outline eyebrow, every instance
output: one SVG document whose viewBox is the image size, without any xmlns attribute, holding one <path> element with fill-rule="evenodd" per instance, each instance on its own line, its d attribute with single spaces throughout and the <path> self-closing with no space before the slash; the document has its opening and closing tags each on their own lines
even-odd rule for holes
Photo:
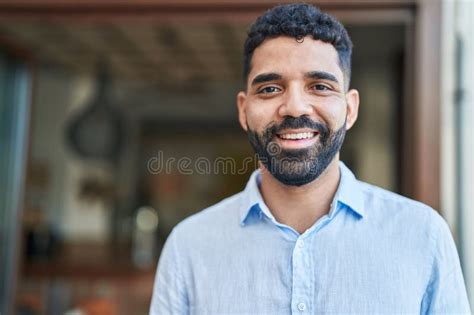
<svg viewBox="0 0 474 315">
<path fill-rule="evenodd" d="M 313 71 L 311 72 L 307 72 L 305 75 L 305 77 L 313 79 L 321 79 L 331 81 L 335 83 L 339 84 L 339 82 L 336 77 L 332 74 L 324 71 Z"/>
<path fill-rule="evenodd" d="M 270 81 L 281 80 L 282 78 L 283 77 L 279 74 L 275 73 L 265 73 L 257 75 L 253 80 L 252 79 L 251 86 L 253 86 L 262 83 L 268 82 Z M 310 71 L 312 72 L 307 72 L 305 75 L 306 78 L 317 79 L 321 79 L 331 81 L 335 83 L 339 84 L 339 82 L 336 77 L 332 74 L 328 72 L 322 71 Z"/>
<path fill-rule="evenodd" d="M 279 80 L 283 77 L 279 74 L 275 73 L 265 73 L 257 75 L 253 80 L 252 79 L 251 86 L 262 83 L 272 81 Z"/>
</svg>

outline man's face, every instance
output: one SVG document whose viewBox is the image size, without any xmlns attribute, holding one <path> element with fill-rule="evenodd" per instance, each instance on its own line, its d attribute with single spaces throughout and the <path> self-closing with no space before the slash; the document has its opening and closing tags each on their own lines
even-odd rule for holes
<svg viewBox="0 0 474 315">
<path fill-rule="evenodd" d="M 239 93 L 237 97 L 240 124 L 247 132 L 251 143 L 260 160 L 275 178 L 286 185 L 301 186 L 314 180 L 320 176 L 338 153 L 342 144 L 346 130 L 350 128 L 356 120 L 359 101 L 358 92 L 352 89 L 346 93 L 344 89 L 344 77 L 338 62 L 337 52 L 332 45 L 307 37 L 298 41 L 290 37 L 277 37 L 263 42 L 253 53 L 251 69 L 247 82 L 247 91 Z"/>
</svg>

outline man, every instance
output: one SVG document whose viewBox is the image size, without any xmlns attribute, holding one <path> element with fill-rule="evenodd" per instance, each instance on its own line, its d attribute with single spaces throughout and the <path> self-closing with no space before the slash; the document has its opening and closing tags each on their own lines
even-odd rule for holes
<svg viewBox="0 0 474 315">
<path fill-rule="evenodd" d="M 427 206 L 357 180 L 339 159 L 339 152 L 346 132 L 357 120 L 359 97 L 357 90 L 349 89 L 352 44 L 344 27 L 332 17 L 305 3 L 277 6 L 263 14 L 252 26 L 245 44 L 244 69 L 247 89 L 237 95 L 239 120 L 260 160 L 260 169 L 252 174 L 245 190 L 181 222 L 170 234 L 160 258 L 150 312 L 154 314 L 279 314 L 470 313 L 469 306 L 456 248 L 447 225 L 435 211 Z"/>
</svg>

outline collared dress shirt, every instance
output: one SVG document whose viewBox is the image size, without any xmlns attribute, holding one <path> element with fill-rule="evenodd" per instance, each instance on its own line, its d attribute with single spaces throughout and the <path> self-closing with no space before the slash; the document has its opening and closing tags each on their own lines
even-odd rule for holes
<svg viewBox="0 0 474 315">
<path fill-rule="evenodd" d="M 151 315 L 178 314 L 419 314 L 471 314 L 456 247 L 447 224 L 437 212 L 423 204 L 357 180 L 348 168 L 340 161 L 341 178 L 330 211 L 301 234 L 289 226 L 279 223 L 265 204 L 259 191 L 260 173 L 257 169 L 251 176 L 245 190 L 218 203 L 186 219 L 175 227 L 166 242 L 159 260 L 150 310 Z"/>
</svg>

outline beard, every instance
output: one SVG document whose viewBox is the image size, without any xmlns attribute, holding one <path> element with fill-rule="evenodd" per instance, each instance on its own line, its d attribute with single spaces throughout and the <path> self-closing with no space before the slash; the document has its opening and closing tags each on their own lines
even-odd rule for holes
<svg viewBox="0 0 474 315">
<path fill-rule="evenodd" d="M 286 185 L 293 186 L 302 186 L 315 180 L 324 172 L 341 148 L 346 134 L 346 120 L 342 127 L 337 130 L 333 131 L 325 124 L 313 121 L 307 116 L 294 117 L 286 116 L 282 123 L 278 124 L 273 124 L 266 129 L 261 135 L 247 127 L 249 140 L 260 161 L 277 180 Z M 284 149 L 274 140 L 277 136 L 277 133 L 285 129 L 297 129 L 299 128 L 309 128 L 319 133 L 317 141 L 314 145 L 300 149 Z"/>
</svg>

